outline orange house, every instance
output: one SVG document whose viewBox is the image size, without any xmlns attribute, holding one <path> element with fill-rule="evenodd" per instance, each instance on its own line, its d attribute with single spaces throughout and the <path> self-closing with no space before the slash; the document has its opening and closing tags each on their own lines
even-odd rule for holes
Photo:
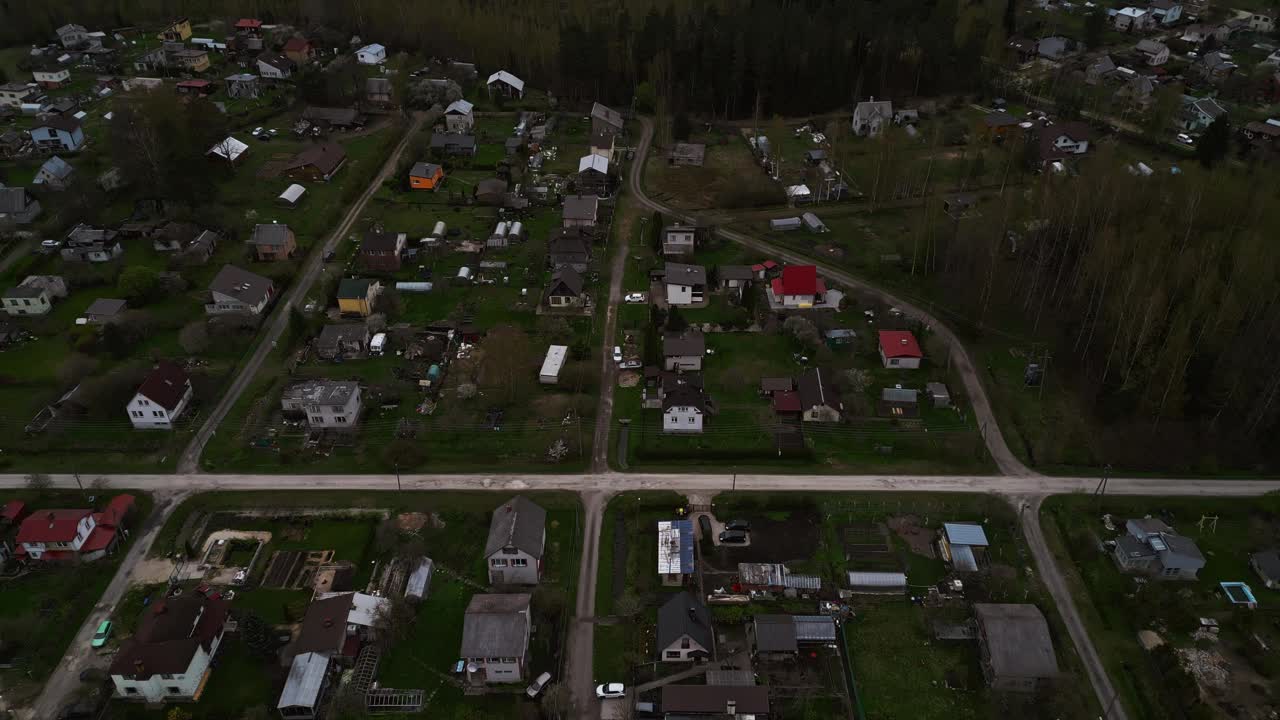
<svg viewBox="0 0 1280 720">
<path fill-rule="evenodd" d="M 411 190 L 437 190 L 443 182 L 445 177 L 442 167 L 434 163 L 417 162 L 411 169 L 409 178 Z"/>
</svg>

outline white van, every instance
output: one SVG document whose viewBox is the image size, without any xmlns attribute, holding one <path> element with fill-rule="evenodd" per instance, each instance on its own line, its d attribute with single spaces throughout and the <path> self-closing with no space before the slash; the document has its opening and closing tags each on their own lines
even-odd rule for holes
<svg viewBox="0 0 1280 720">
<path fill-rule="evenodd" d="M 387 335 L 383 332 L 379 332 L 374 335 L 370 342 L 369 348 L 371 355 L 378 356 L 382 355 L 385 350 L 387 339 Z"/>
</svg>

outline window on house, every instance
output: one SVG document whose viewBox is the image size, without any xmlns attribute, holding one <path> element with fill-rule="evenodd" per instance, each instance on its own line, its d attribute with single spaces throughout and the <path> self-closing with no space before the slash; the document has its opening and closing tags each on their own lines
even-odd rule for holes
<svg viewBox="0 0 1280 720">
<path fill-rule="evenodd" d="M 24 299 L 24 305 L 29 306 L 31 305 L 31 303 L 30 299 Z"/>
<path fill-rule="evenodd" d="M 688 418 L 688 424 L 692 425 L 696 423 L 696 418 L 692 416 Z"/>
<path fill-rule="evenodd" d="M 895 358 L 896 359 L 891 359 L 890 358 L 889 363 L 891 366 L 895 366 L 899 364 L 899 360 Z"/>
<path fill-rule="evenodd" d="M 528 560 L 523 558 L 515 558 L 511 560 L 511 567 L 528 567 Z"/>
<path fill-rule="evenodd" d="M 161 674 L 161 679 L 165 680 L 169 680 L 173 679 L 173 675 L 171 674 Z"/>
<path fill-rule="evenodd" d="M 334 421 L 337 423 L 341 423 L 345 424 L 347 420 L 345 416 L 335 416 Z"/>
<path fill-rule="evenodd" d="M 325 419 L 321 416 L 312 416 L 310 421 L 314 424 L 323 424 Z"/>
<path fill-rule="evenodd" d="M 176 695 L 181 694 L 181 689 L 176 686 L 167 686 L 166 689 L 167 693 L 171 695 Z"/>
<path fill-rule="evenodd" d="M 139 691 L 136 687 L 126 686 L 125 689 L 125 693 L 128 695 L 137 695 Z"/>
<path fill-rule="evenodd" d="M 153 417 L 163 417 L 164 413 L 162 411 L 156 410 L 158 411 L 153 411 Z"/>
<path fill-rule="evenodd" d="M 680 658 L 681 654 L 679 651 L 666 651 L 665 656 L 670 659 L 676 659 Z"/>
<path fill-rule="evenodd" d="M 691 647 L 691 643 L 689 637 L 681 637 L 681 649 L 688 649 Z"/>
<path fill-rule="evenodd" d="M 669 424 L 675 425 L 678 422 L 678 418 L 674 416 L 668 416 Z"/>
<path fill-rule="evenodd" d="M 507 567 L 508 563 L 507 559 L 499 558 L 493 558 L 490 562 L 492 567 Z"/>
</svg>

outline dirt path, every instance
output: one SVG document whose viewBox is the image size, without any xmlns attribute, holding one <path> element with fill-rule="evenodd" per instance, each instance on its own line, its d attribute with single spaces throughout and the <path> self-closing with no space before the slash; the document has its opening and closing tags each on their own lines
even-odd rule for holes
<svg viewBox="0 0 1280 720">
<path fill-rule="evenodd" d="M 574 709 L 571 714 L 575 718 L 599 718 L 599 703 L 594 696 L 593 659 L 596 583 L 599 566 L 599 546 L 603 513 L 609 497 L 607 492 L 589 491 L 582 493 L 585 521 L 575 614 L 570 630 L 565 682 L 570 689 L 574 700 Z"/>
<path fill-rule="evenodd" d="M 178 472 L 189 473 L 198 471 L 200 456 L 219 425 L 250 384 L 268 355 L 275 347 L 288 325 L 291 309 L 302 302 L 321 273 L 324 255 L 335 248 L 343 241 L 369 201 L 385 180 L 395 169 L 411 138 L 421 127 L 426 117 L 424 113 L 417 112 L 399 143 L 367 187 L 324 243 L 313 249 L 302 270 L 283 301 L 279 302 L 268 320 L 269 328 L 248 360 L 242 367 L 224 395 L 210 413 L 181 456 L 178 466 Z"/>
</svg>

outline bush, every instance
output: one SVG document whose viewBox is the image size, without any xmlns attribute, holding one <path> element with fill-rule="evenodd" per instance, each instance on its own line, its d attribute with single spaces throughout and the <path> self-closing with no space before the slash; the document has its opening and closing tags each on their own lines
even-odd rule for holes
<svg viewBox="0 0 1280 720">
<path fill-rule="evenodd" d="M 179 333 L 179 344 L 187 354 L 201 354 L 209 347 L 209 334 L 206 321 L 202 319 L 190 322 Z"/>
</svg>

